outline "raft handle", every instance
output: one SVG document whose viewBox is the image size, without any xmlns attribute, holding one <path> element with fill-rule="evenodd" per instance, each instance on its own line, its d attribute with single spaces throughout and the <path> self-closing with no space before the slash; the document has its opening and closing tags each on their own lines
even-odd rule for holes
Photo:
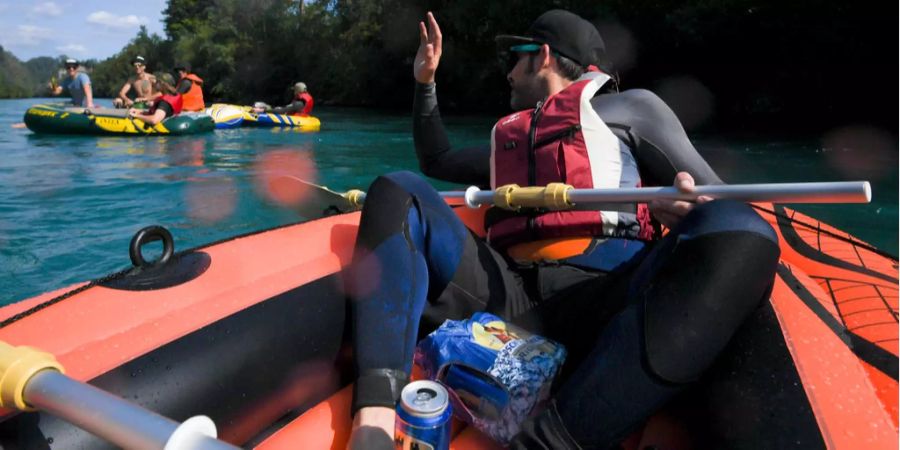
<svg viewBox="0 0 900 450">
<path fill-rule="evenodd" d="M 132 264 L 136 267 L 141 268 L 153 265 L 163 265 L 167 263 L 174 254 L 174 243 L 172 235 L 166 228 L 158 225 L 153 225 L 141 229 L 134 235 L 130 243 L 129 250 L 129 254 Z M 146 244 L 157 240 L 161 240 L 163 244 L 163 252 L 159 259 L 151 263 L 147 262 L 144 258 L 141 252 L 141 247 Z"/>
</svg>

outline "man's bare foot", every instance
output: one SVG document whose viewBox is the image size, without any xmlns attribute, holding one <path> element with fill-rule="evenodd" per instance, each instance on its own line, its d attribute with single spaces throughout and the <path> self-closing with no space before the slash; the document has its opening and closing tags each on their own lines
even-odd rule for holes
<svg viewBox="0 0 900 450">
<path fill-rule="evenodd" d="M 355 414 L 348 446 L 348 450 L 394 450 L 394 430 L 396 414 L 394 409 L 385 407 L 366 407 L 361 409 Z"/>
</svg>

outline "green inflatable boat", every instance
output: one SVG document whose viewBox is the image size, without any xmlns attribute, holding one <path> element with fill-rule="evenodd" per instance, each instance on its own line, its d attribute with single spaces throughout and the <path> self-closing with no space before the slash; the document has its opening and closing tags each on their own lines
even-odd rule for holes
<svg viewBox="0 0 900 450">
<path fill-rule="evenodd" d="M 209 132 L 215 130 L 215 123 L 209 115 L 202 113 L 183 113 L 166 119 L 155 125 L 150 125 L 139 119 L 126 117 L 127 110 L 103 108 L 90 109 L 66 106 L 62 104 L 43 104 L 30 107 L 24 115 L 25 125 L 34 133 L 59 134 L 113 135 L 183 135 Z"/>
</svg>

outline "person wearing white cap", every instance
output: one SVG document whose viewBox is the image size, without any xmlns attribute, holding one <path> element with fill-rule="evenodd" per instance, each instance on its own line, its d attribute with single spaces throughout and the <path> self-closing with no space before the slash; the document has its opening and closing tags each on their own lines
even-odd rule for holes
<svg viewBox="0 0 900 450">
<path fill-rule="evenodd" d="M 294 93 L 294 97 L 289 105 L 273 108 L 272 112 L 276 114 L 281 114 L 303 116 L 310 116 L 314 103 L 314 99 L 308 92 L 307 85 L 303 82 L 298 82 L 293 85 L 292 89 Z"/>
<path fill-rule="evenodd" d="M 150 102 L 161 95 L 159 91 L 155 89 L 155 84 L 156 78 L 153 74 L 146 71 L 146 60 L 141 56 L 136 56 L 131 62 L 135 71 L 135 75 L 127 80 L 120 90 L 117 98 L 113 100 L 114 106 L 118 108 L 134 107 L 139 109 L 147 107 Z M 131 100 L 128 96 L 133 87 L 135 94 L 135 99 Z"/>
<path fill-rule="evenodd" d="M 61 95 L 63 90 L 67 90 L 72 99 L 71 103 L 76 106 L 80 106 L 90 108 L 94 107 L 90 77 L 82 71 L 78 71 L 79 61 L 70 58 L 65 61 L 65 68 L 68 77 L 56 86 L 51 86 L 51 95 Z"/>
</svg>

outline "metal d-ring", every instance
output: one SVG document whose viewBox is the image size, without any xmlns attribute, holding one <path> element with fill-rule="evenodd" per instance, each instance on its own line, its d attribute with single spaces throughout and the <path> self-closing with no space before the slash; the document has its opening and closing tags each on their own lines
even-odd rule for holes
<svg viewBox="0 0 900 450">
<path fill-rule="evenodd" d="M 136 267 L 142 268 L 154 265 L 165 265 L 174 254 L 174 243 L 172 235 L 166 228 L 156 225 L 152 225 L 144 228 L 138 231 L 133 237 L 130 243 L 129 250 L 129 254 L 132 264 Z M 144 258 L 141 252 L 141 247 L 146 244 L 157 240 L 161 240 L 163 244 L 163 252 L 158 260 L 151 262 L 147 262 Z"/>
</svg>

